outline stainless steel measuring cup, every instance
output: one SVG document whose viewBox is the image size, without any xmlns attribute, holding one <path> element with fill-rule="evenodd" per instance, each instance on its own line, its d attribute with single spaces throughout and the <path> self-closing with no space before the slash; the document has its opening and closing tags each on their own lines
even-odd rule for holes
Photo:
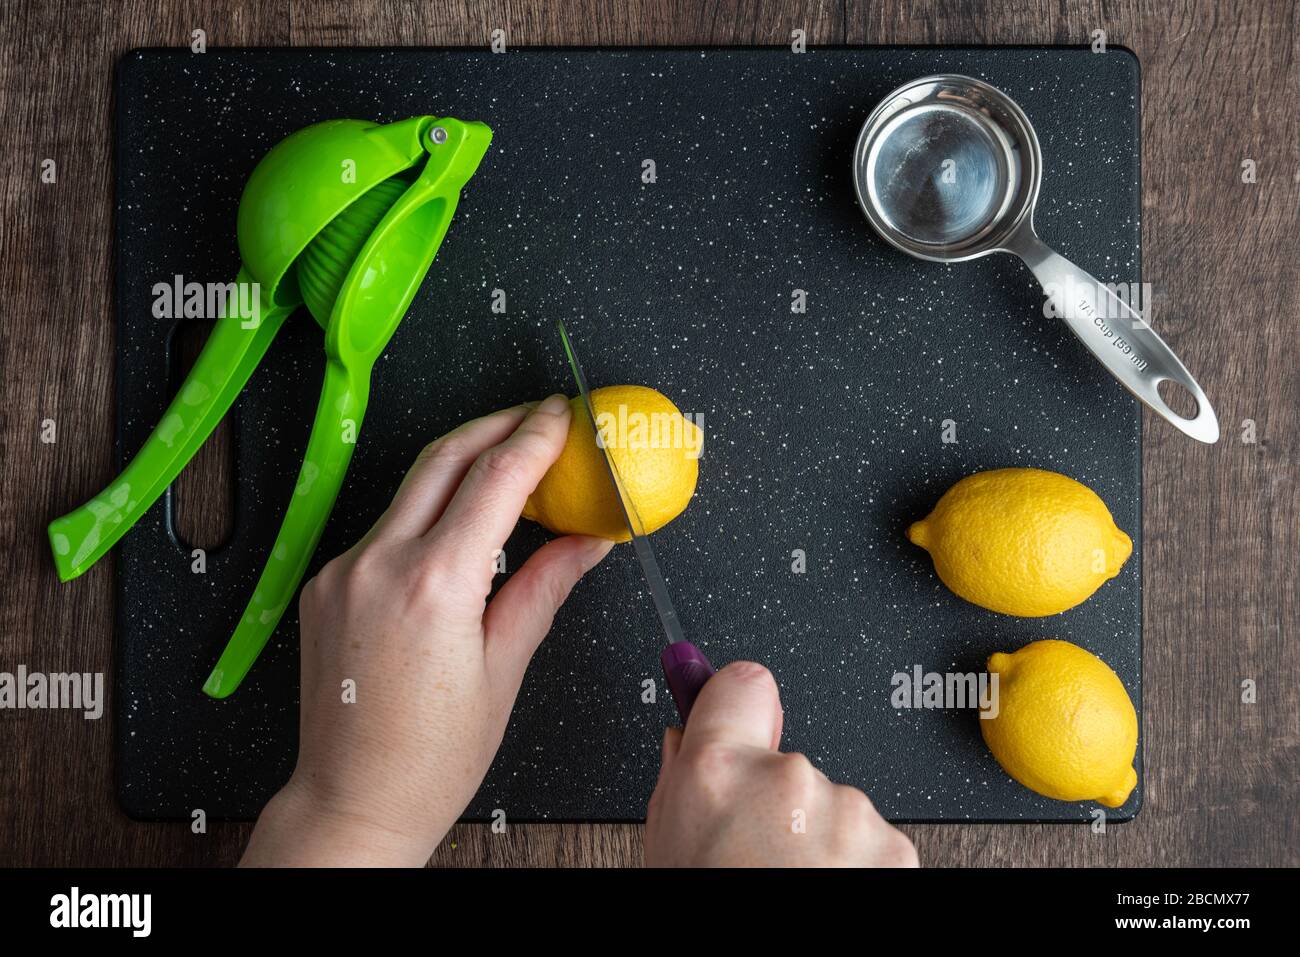
<svg viewBox="0 0 1300 957">
<path fill-rule="evenodd" d="M 1020 257 L 1040 281 L 1056 313 L 1117 380 L 1151 408 L 1189 436 L 1211 444 L 1219 438 L 1219 424 L 1207 397 L 1171 349 L 1117 293 L 1045 245 L 1034 232 L 1033 213 L 1040 187 L 1043 156 L 1034 130 L 1021 108 L 1001 91 L 979 80 L 959 75 L 938 75 L 919 78 L 893 91 L 870 115 L 859 134 L 852 163 L 858 201 L 875 230 L 894 247 L 924 260 L 951 262 L 1007 251 Z M 1169 406 L 1158 392 L 1158 383 L 1168 380 L 1182 387 L 1196 400 L 1196 416 L 1187 419 Z"/>
</svg>

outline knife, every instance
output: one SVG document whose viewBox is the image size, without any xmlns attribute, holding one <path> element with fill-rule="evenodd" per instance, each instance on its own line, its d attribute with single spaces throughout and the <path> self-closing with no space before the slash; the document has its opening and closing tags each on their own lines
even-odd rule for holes
<svg viewBox="0 0 1300 957">
<path fill-rule="evenodd" d="M 631 534 L 634 552 L 640 564 L 661 624 L 669 643 L 660 656 L 661 665 L 681 721 L 685 725 L 700 689 L 714 673 L 714 669 L 705 655 L 685 637 L 647 534 L 598 426 L 587 382 L 569 336 L 561 319 L 556 322 L 570 367 L 577 384 L 584 408 L 595 432 L 597 445 L 602 451 L 625 520 Z"/>
</svg>

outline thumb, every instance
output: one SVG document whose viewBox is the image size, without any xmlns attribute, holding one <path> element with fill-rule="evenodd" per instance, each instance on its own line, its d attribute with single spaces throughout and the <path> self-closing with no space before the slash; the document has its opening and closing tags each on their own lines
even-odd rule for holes
<svg viewBox="0 0 1300 957">
<path fill-rule="evenodd" d="M 486 666 L 492 679 L 514 690 L 518 689 L 532 655 L 551 627 L 555 614 L 578 580 L 607 554 L 614 543 L 603 539 L 573 535 L 550 541 L 531 556 L 509 579 L 490 603 L 484 615 Z"/>
<path fill-rule="evenodd" d="M 783 723 L 783 712 L 776 682 L 768 669 L 754 662 L 737 661 L 726 665 L 705 683 L 691 711 L 683 733 L 682 747 L 690 749 L 712 742 L 774 750 L 779 747 Z"/>
</svg>

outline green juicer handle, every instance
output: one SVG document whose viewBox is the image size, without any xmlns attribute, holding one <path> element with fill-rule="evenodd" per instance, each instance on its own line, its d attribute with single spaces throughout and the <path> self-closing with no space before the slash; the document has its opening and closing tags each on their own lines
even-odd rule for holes
<svg viewBox="0 0 1300 957">
<path fill-rule="evenodd" d="M 48 535 L 59 579 L 66 582 L 82 574 L 107 553 L 155 502 L 199 449 L 240 393 L 293 307 L 272 307 L 262 311 L 257 325 L 222 312 L 188 376 L 144 445 L 115 480 L 84 505 L 50 522 Z M 252 285 L 254 278 L 242 267 L 235 282 Z"/>
<path fill-rule="evenodd" d="M 233 635 L 202 689 L 213 698 L 224 698 L 237 689 L 266 644 L 297 589 L 335 503 L 351 459 L 368 400 L 369 368 L 357 375 L 332 358 L 327 363 L 322 390 L 312 430 L 290 504 L 261 577 Z"/>
<path fill-rule="evenodd" d="M 422 172 L 400 196 L 365 241 L 333 305 L 325 335 L 326 378 L 299 480 L 270 557 L 248 606 L 202 690 L 212 698 L 225 698 L 236 690 L 260 654 L 294 596 L 340 490 L 365 409 L 371 370 L 404 316 L 426 274 L 449 227 L 463 187 L 476 170 L 492 136 L 486 125 L 446 118 L 424 130 L 429 158 Z M 351 419 L 350 442 L 341 440 Z"/>
</svg>

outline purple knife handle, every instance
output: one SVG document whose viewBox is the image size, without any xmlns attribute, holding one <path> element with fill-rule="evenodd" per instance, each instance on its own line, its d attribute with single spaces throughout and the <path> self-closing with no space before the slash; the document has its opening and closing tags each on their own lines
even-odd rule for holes
<svg viewBox="0 0 1300 957">
<path fill-rule="evenodd" d="M 674 700 L 681 722 L 685 725 L 700 690 L 714 673 L 714 668 L 704 654 L 689 641 L 680 641 L 668 645 L 661 654 L 661 662 L 667 683 Z"/>
</svg>

